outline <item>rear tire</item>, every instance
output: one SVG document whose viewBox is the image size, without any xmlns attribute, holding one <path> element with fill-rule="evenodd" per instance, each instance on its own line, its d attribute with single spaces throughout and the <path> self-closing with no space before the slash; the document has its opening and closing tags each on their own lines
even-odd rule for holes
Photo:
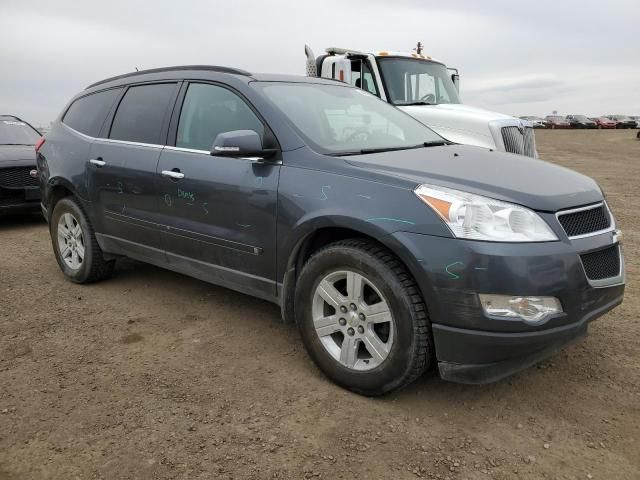
<svg viewBox="0 0 640 480">
<path fill-rule="evenodd" d="M 97 242 L 94 231 L 84 212 L 76 200 L 72 197 L 65 197 L 55 204 L 50 221 L 50 232 L 54 254 L 60 268 L 66 277 L 73 282 L 81 284 L 95 282 L 109 277 L 113 272 L 115 260 L 105 260 L 101 249 Z"/>
<path fill-rule="evenodd" d="M 302 269 L 296 288 L 295 303 L 296 318 L 303 342 L 311 357 L 323 373 L 340 386 L 363 395 L 378 396 L 407 385 L 423 374 L 432 363 L 433 350 L 426 307 L 416 283 L 402 263 L 385 248 L 373 242 L 359 239 L 350 239 L 331 244 L 313 254 Z"/>
</svg>

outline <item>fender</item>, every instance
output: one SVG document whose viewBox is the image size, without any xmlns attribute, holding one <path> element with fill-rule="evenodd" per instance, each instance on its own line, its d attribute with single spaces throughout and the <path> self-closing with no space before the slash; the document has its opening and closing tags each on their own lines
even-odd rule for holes
<svg viewBox="0 0 640 480">
<path fill-rule="evenodd" d="M 286 323 L 295 323 L 294 298 L 296 280 L 300 269 L 302 265 L 301 261 L 305 256 L 304 249 L 310 246 L 308 241 L 317 233 L 325 229 L 344 229 L 348 237 L 360 235 L 375 239 L 397 256 L 407 267 L 413 276 L 417 276 L 419 265 L 414 263 L 414 259 L 408 249 L 391 234 L 403 228 L 394 224 L 393 228 L 387 228 L 367 220 L 347 215 L 342 210 L 331 213 L 321 212 L 314 212 L 312 216 L 302 217 L 292 229 L 287 238 L 282 240 L 278 253 L 278 281 L 277 285 L 280 302 L 282 319 Z M 348 235 L 351 231 L 354 235 Z"/>
</svg>

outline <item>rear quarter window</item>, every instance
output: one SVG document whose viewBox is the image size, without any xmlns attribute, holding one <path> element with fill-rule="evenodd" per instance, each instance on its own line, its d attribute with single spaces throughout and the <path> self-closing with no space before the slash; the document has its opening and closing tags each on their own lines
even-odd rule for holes
<svg viewBox="0 0 640 480">
<path fill-rule="evenodd" d="M 97 137 L 109 112 L 120 93 L 121 89 L 117 88 L 88 95 L 75 100 L 66 112 L 62 121 L 67 125 L 77 131 L 92 137 Z"/>
</svg>

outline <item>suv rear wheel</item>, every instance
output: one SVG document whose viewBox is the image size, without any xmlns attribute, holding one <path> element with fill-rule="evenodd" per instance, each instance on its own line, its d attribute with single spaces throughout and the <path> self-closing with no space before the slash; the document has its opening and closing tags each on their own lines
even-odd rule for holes
<svg viewBox="0 0 640 480">
<path fill-rule="evenodd" d="M 382 246 L 365 240 L 354 239 L 334 243 L 316 252 L 303 267 L 297 284 L 295 308 L 299 327 L 304 344 L 315 363 L 332 380 L 343 387 L 365 395 L 380 395 L 408 384 L 420 376 L 429 367 L 432 351 L 425 305 L 414 280 L 400 261 Z"/>
<path fill-rule="evenodd" d="M 50 224 L 52 244 L 56 259 L 61 269 L 67 278 L 76 283 L 89 283 L 104 279 L 111 275 L 116 260 L 106 261 L 98 244 L 92 227 L 76 200 L 71 197 L 66 197 L 57 202 L 53 211 Z"/>
</svg>

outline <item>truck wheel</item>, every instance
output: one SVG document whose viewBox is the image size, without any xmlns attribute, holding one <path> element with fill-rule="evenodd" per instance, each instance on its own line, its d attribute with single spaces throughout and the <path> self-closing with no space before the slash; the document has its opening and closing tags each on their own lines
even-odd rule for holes
<svg viewBox="0 0 640 480">
<path fill-rule="evenodd" d="M 60 268 L 68 279 L 76 283 L 90 283 L 109 277 L 113 271 L 115 260 L 106 261 L 98 244 L 93 230 L 86 216 L 76 200 L 71 197 L 65 197 L 55 205 L 50 222 L 50 231 L 54 253 Z"/>
<path fill-rule="evenodd" d="M 402 263 L 385 248 L 373 242 L 357 239 L 350 239 L 331 244 L 312 255 L 301 271 L 296 290 L 295 308 L 298 325 L 304 345 L 317 366 L 338 385 L 364 395 L 377 396 L 409 384 L 425 372 L 432 362 L 433 350 L 426 308 L 416 283 Z"/>
</svg>

